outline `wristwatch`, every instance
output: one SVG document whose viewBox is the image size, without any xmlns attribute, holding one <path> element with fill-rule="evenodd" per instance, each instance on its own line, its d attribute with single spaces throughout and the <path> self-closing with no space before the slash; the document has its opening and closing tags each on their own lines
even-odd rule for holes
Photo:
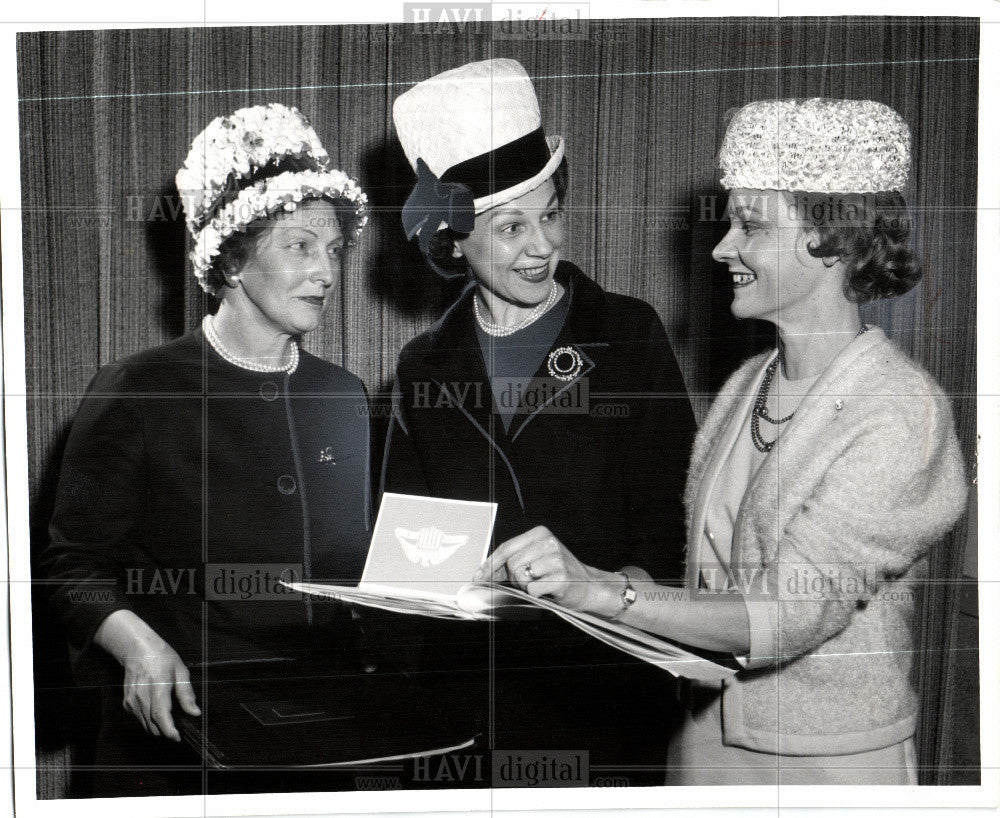
<svg viewBox="0 0 1000 818">
<path fill-rule="evenodd" d="M 629 577 L 623 570 L 615 572 L 624 579 L 626 584 L 620 595 L 621 607 L 616 613 L 609 618 L 613 620 L 622 616 L 625 612 L 637 600 L 637 593 L 631 582 Z"/>
</svg>

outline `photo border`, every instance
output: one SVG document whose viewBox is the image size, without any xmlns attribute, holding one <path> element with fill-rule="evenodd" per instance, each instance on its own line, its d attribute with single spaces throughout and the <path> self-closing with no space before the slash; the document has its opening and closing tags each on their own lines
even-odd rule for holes
<svg viewBox="0 0 1000 818">
<path fill-rule="evenodd" d="M 269 814 L 365 813 L 441 814 L 549 810 L 548 815 L 570 815 L 582 810 L 613 814 L 640 809 L 672 814 L 679 808 L 700 807 L 700 815 L 735 815 L 728 807 L 779 809 L 795 814 L 808 808 L 835 806 L 853 815 L 881 815 L 886 806 L 905 807 L 907 816 L 956 807 L 994 808 L 1000 797 L 1000 745 L 998 741 L 1000 681 L 996 650 L 1000 641 L 1000 595 L 995 593 L 1000 576 L 1000 523 L 996 498 L 1000 496 L 998 420 L 1000 413 L 1000 326 L 992 317 L 998 301 L 997 277 L 1000 270 L 1000 154 L 996 147 L 1000 124 L 1000 3 L 963 1 L 949 4 L 948 15 L 981 17 L 977 314 L 987 319 L 977 323 L 978 423 L 978 486 L 984 502 L 979 503 L 980 709 L 982 773 L 981 786 L 867 787 L 647 787 L 626 789 L 522 789 L 414 791 L 145 798 L 36 800 L 30 598 L 27 443 L 20 165 L 12 159 L 0 180 L 2 215 L 3 366 L 6 504 L 4 510 L 8 547 L 8 607 L 2 614 L 10 639 L 2 648 L 12 666 L 10 696 L 4 696 L 4 716 L 12 725 L 12 742 L 3 743 L 3 763 L 11 765 L 19 815 L 32 816 L 92 813 L 107 816 L 161 815 L 186 816 Z M 402 3 L 351 4 L 337 10 L 338 20 L 323 19 L 330 6 L 311 0 L 295 8 L 302 20 L 288 20 L 287 8 L 254 0 L 237 6 L 215 2 L 175 4 L 158 19 L 137 20 L 136 6 L 117 1 L 89 4 L 95 20 L 79 20 L 79 5 L 34 3 L 25 13 L 44 7 L 46 21 L 5 22 L 0 29 L 3 40 L 0 103 L 7 114 L 0 129 L 0 146 L 8 157 L 19 157 L 15 36 L 21 31 L 193 26 L 236 26 L 403 22 Z M 647 17 L 816 17 L 815 3 L 702 0 L 651 0 L 623 3 L 590 0 L 592 18 Z M 942 17 L 931 4 L 891 1 L 875 9 L 879 15 Z M 867 15 L 873 3 L 850 0 L 837 5 L 838 14 Z M 225 19 L 238 9 L 241 20 Z"/>
</svg>

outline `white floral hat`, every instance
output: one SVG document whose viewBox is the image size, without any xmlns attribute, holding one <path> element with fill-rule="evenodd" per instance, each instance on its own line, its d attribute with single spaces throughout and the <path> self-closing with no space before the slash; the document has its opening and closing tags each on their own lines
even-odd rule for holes
<svg viewBox="0 0 1000 818">
<path fill-rule="evenodd" d="M 307 119 L 297 108 L 271 103 L 236 110 L 233 114 L 216 118 L 194 139 L 189 153 L 175 180 L 184 208 L 187 227 L 195 243 L 190 255 L 196 277 L 204 290 L 211 291 L 207 283 L 207 273 L 225 240 L 254 221 L 282 209 L 292 211 L 301 200 L 321 197 L 352 202 L 355 207 L 356 219 L 352 235 L 345 237 L 349 243 L 354 243 L 367 221 L 367 198 L 356 181 L 340 170 L 330 167 L 330 158 Z"/>
<path fill-rule="evenodd" d="M 399 96 L 392 107 L 396 131 L 408 160 L 417 174 L 417 185 L 403 209 L 403 222 L 409 239 L 418 234 L 425 254 L 431 237 L 445 224 L 460 232 L 471 232 L 475 215 L 519 197 L 540 186 L 553 175 L 564 156 L 564 140 L 558 136 L 546 137 L 533 85 L 523 66 L 513 59 L 493 59 L 464 65 L 422 81 Z"/>
<path fill-rule="evenodd" d="M 739 109 L 729 124 L 720 151 L 719 162 L 723 175 L 721 183 L 724 187 L 831 193 L 865 193 L 903 191 L 910 167 L 910 129 L 900 115 L 887 105 L 873 100 L 808 99 L 764 100 L 750 103 Z"/>
</svg>

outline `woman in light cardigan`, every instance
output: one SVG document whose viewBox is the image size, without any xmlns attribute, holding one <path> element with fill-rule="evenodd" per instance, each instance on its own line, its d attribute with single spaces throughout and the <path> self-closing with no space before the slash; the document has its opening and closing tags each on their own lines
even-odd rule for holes
<svg viewBox="0 0 1000 818">
<path fill-rule="evenodd" d="M 860 317 L 858 303 L 908 292 L 922 273 L 908 246 L 908 221 L 901 191 L 909 169 L 909 129 L 896 112 L 876 102 L 815 99 L 754 102 L 738 111 L 727 130 L 720 157 L 729 199 L 730 230 L 712 253 L 732 273 L 734 316 L 770 320 L 778 329 L 778 348 L 748 361 L 724 385 L 696 438 L 686 490 L 688 599 L 665 598 L 639 569 L 607 573 L 582 564 L 544 528 L 536 528 L 498 547 L 483 570 L 576 609 L 598 613 L 696 647 L 733 653 L 744 669 L 722 683 L 685 685 L 682 692 L 689 710 L 668 752 L 668 784 L 916 784 L 914 735 L 919 698 L 911 685 L 915 588 L 925 574 L 928 549 L 952 526 L 963 510 L 967 486 L 948 401 L 934 380 Z"/>
</svg>

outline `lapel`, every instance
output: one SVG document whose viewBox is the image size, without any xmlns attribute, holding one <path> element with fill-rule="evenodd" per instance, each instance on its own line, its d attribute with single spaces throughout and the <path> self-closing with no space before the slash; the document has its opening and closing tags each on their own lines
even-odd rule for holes
<svg viewBox="0 0 1000 818">
<path fill-rule="evenodd" d="M 525 507 L 523 493 L 517 474 L 505 448 L 506 436 L 501 418 L 494 411 L 493 393 L 487 375 L 474 325 L 475 320 L 472 305 L 475 284 L 471 281 L 460 296 L 431 331 L 433 336 L 430 350 L 424 360 L 426 377 L 435 386 L 445 405 L 456 408 L 461 416 L 488 442 L 508 471 L 521 509 Z"/>
<path fill-rule="evenodd" d="M 775 349 L 759 367 L 741 394 L 734 395 L 730 400 L 730 404 L 720 422 L 721 433 L 707 455 L 706 462 L 693 503 L 691 525 L 688 534 L 689 550 L 686 579 L 689 587 L 697 588 L 700 553 L 704 543 L 704 533 L 709 502 L 713 494 L 715 485 L 727 461 L 757 394 L 767 368 L 777 355 Z M 729 565 L 735 564 L 735 554 L 730 555 Z"/>
<path fill-rule="evenodd" d="M 548 374 L 548 357 L 563 347 L 574 350 L 580 357 L 580 366 L 573 366 L 572 378 L 561 385 L 549 399 L 521 420 L 516 415 L 508 438 L 499 415 L 495 414 L 492 388 L 488 380 L 476 332 L 472 302 L 475 284 L 470 282 L 455 302 L 429 331 L 433 338 L 424 361 L 426 377 L 436 388 L 446 405 L 454 407 L 492 446 L 509 471 L 522 506 L 523 502 L 520 485 L 507 451 L 512 443 L 541 412 L 562 394 L 572 388 L 597 367 L 591 355 L 595 350 L 608 346 L 607 340 L 598 337 L 600 327 L 597 319 L 603 312 L 603 291 L 570 262 L 560 262 L 555 275 L 571 299 L 569 314 L 549 354 L 533 376 L 532 387 L 541 379 L 550 384 L 554 379 Z"/>
<path fill-rule="evenodd" d="M 534 375 L 528 388 L 537 394 L 553 392 L 548 398 L 526 415 L 516 414 L 511 425 L 510 439 L 513 443 L 529 424 L 544 410 L 551 405 L 564 393 L 574 388 L 596 367 L 588 351 L 592 352 L 595 346 L 607 346 L 606 342 L 599 344 L 593 341 L 595 327 L 593 321 L 586 320 L 586 316 L 593 316 L 594 312 L 587 303 L 594 300 L 594 294 L 589 292 L 588 282 L 576 267 L 562 261 L 557 268 L 555 276 L 565 289 L 565 297 L 569 299 L 569 313 L 555 341 Z M 583 299 L 584 304 L 578 305 L 578 299 Z"/>
<path fill-rule="evenodd" d="M 779 480 L 786 488 L 796 485 L 797 473 L 796 466 L 814 460 L 823 443 L 817 439 L 836 414 L 838 399 L 842 406 L 850 400 L 850 395 L 840 397 L 846 393 L 857 393 L 844 379 L 845 372 L 865 353 L 888 340 L 880 328 L 872 326 L 867 332 L 852 341 L 830 364 L 802 400 L 792 419 L 752 479 L 744 496 L 735 526 L 731 564 L 736 566 L 742 557 L 742 531 L 749 525 L 754 529 L 762 529 L 756 518 L 760 513 L 772 516 L 771 528 L 784 527 L 784 521 L 779 521 L 775 515 L 795 511 L 787 503 L 776 506 L 762 499 L 779 494 Z"/>
<path fill-rule="evenodd" d="M 493 440 L 497 429 L 502 435 L 503 427 L 498 418 L 492 418 L 493 398 L 475 331 L 472 301 L 474 284 L 470 283 L 433 329 L 434 341 L 425 361 L 428 378 L 438 389 L 448 405 L 454 405 L 466 419 L 478 427 L 483 434 Z"/>
</svg>

